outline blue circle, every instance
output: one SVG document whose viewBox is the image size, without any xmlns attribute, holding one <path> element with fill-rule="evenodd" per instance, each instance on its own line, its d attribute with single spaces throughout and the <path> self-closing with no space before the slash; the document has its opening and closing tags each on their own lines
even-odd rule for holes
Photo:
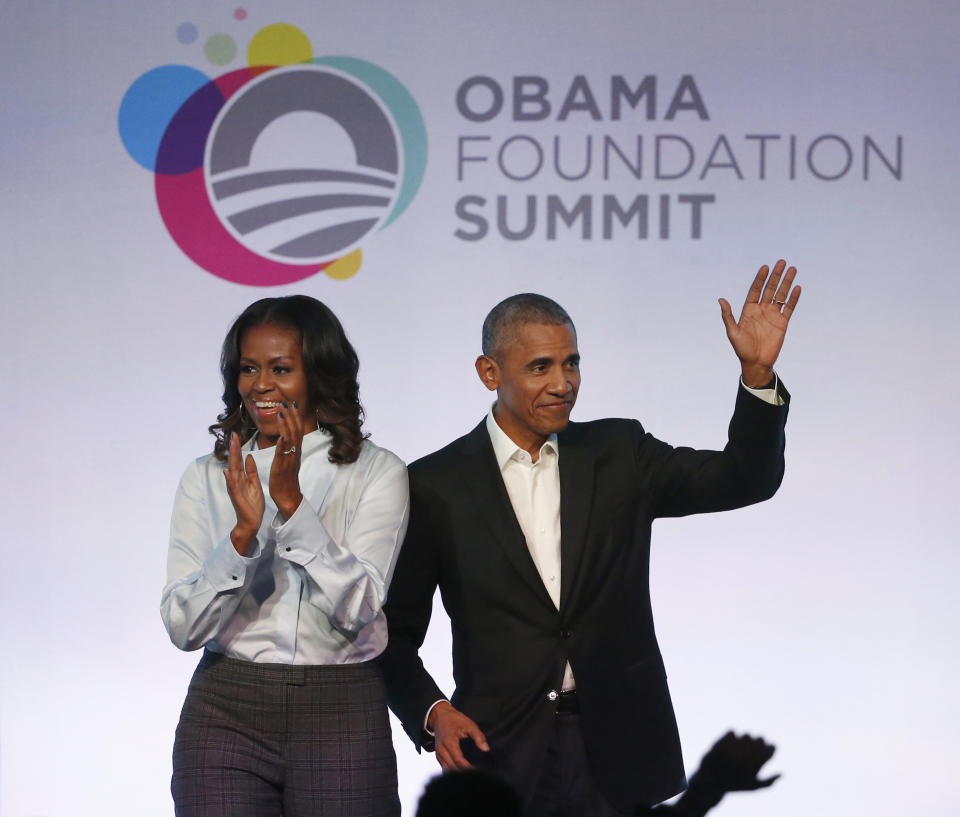
<svg viewBox="0 0 960 817">
<path fill-rule="evenodd" d="M 178 41 L 183 44 L 191 44 L 197 40 L 198 36 L 198 30 L 194 24 L 187 22 L 177 26 L 176 35 Z"/>
<path fill-rule="evenodd" d="M 118 124 L 120 136 L 128 153 L 138 164 L 151 171 L 155 171 L 158 151 L 165 132 L 172 119 L 185 102 L 199 89 L 210 82 L 210 78 L 200 70 L 180 65 L 165 65 L 153 69 L 140 76 L 128 89 L 121 103 L 118 115 Z"/>
</svg>

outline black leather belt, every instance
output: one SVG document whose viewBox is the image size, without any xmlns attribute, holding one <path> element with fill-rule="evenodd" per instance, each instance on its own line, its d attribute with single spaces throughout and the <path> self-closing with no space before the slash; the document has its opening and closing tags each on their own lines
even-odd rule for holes
<svg viewBox="0 0 960 817">
<path fill-rule="evenodd" d="M 561 691 L 557 697 L 555 715 L 568 715 L 579 714 L 580 708 L 576 690 Z"/>
</svg>

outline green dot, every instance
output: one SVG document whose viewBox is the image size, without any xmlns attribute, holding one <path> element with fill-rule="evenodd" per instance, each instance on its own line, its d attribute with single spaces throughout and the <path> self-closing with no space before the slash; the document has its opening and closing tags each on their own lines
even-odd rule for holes
<svg viewBox="0 0 960 817">
<path fill-rule="evenodd" d="M 204 47 L 205 55 L 211 64 L 220 66 L 228 64 L 233 61 L 237 53 L 237 46 L 233 38 L 227 34 L 220 33 L 210 36 L 207 40 Z"/>
</svg>

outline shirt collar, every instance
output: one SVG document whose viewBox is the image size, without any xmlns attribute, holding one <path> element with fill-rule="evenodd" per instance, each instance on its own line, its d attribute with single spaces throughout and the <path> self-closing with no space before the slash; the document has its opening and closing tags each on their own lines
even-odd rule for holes
<svg viewBox="0 0 960 817">
<path fill-rule="evenodd" d="M 495 401 L 491 406 L 486 418 L 486 427 L 492 444 L 499 469 L 502 471 L 508 462 L 516 456 L 518 451 L 530 456 L 510 438 L 497 423 L 494 414 Z M 540 451 L 541 457 L 546 449 L 550 449 L 558 458 L 559 452 L 556 433 L 550 435 L 541 447 Z"/>
</svg>

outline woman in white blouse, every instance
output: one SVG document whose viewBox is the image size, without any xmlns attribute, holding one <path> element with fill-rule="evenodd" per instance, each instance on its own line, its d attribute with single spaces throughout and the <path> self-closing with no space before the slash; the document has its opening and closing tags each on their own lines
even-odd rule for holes
<svg viewBox="0 0 960 817">
<path fill-rule="evenodd" d="M 221 360 L 224 410 L 210 430 L 216 437 L 214 451 L 187 466 L 175 498 L 161 614 L 172 642 L 182 650 L 205 648 L 185 701 L 174 744 L 172 790 L 178 817 L 303 817 L 329 814 L 341 817 L 396 817 L 399 813 L 395 760 L 382 680 L 373 659 L 384 649 L 388 633 L 382 607 L 407 522 L 408 498 L 406 468 L 396 456 L 364 439 L 357 381 L 358 359 L 335 315 L 319 301 L 304 295 L 258 300 L 239 316 L 225 338 Z"/>
</svg>

